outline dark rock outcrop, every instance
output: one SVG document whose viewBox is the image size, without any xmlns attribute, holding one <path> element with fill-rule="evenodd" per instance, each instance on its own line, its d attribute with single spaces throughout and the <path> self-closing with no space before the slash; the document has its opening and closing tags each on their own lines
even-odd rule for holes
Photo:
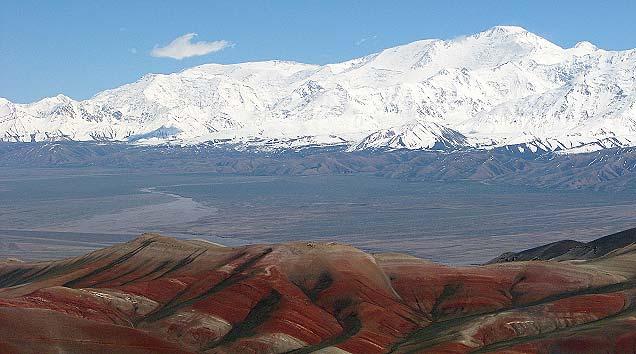
<svg viewBox="0 0 636 354">
<path fill-rule="evenodd" d="M 554 260 L 558 261 L 571 260 L 587 260 L 605 256 L 614 251 L 636 244 L 636 228 L 634 228 L 597 239 L 586 243 L 569 240 L 559 241 L 519 252 L 511 252 L 505 253 L 494 259 L 488 262 L 488 264 L 516 261 L 541 260 Z"/>
</svg>

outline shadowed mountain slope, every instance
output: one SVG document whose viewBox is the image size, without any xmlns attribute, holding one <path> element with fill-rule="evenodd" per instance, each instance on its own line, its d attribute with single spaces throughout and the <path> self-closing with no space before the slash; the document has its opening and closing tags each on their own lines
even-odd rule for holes
<svg viewBox="0 0 636 354">
<path fill-rule="evenodd" d="M 367 254 L 350 246 L 334 243 L 296 243 L 229 248 L 201 241 L 187 241 L 147 234 L 127 243 L 96 251 L 82 257 L 51 262 L 23 263 L 12 261 L 0 262 L 0 353 L 74 352 L 145 353 L 342 353 L 427 352 L 432 353 L 505 352 L 509 353 L 594 352 L 633 352 L 636 344 L 636 313 L 633 305 L 636 300 L 636 247 L 615 239 L 632 235 L 628 232 L 600 244 L 618 246 L 602 257 L 574 262 L 534 261 L 512 262 L 470 267 L 450 267 L 399 254 Z"/>
<path fill-rule="evenodd" d="M 497 263 L 515 261 L 542 260 L 557 260 L 555 261 L 592 259 L 604 256 L 623 248 L 636 244 L 636 229 L 631 229 L 603 237 L 586 243 L 569 240 L 559 241 L 519 252 L 513 252 L 505 253 L 490 261 L 489 263 Z"/>
<path fill-rule="evenodd" d="M 510 147 L 487 150 L 467 150 L 450 152 L 434 151 L 385 150 L 379 147 L 366 151 L 345 151 L 343 146 L 330 148 L 316 147 L 293 150 L 262 152 L 247 149 L 239 152 L 209 144 L 190 146 L 159 146 L 149 147 L 112 143 L 108 144 L 79 142 L 29 143 L 0 143 L 0 167 L 15 168 L 35 167 L 40 168 L 94 167 L 103 168 L 126 168 L 207 172 L 225 175 L 260 175 L 277 176 L 336 175 L 360 173 L 368 173 L 389 178 L 416 180 L 455 181 L 471 180 L 490 184 L 521 185 L 542 188 L 577 189 L 630 190 L 636 185 L 636 148 L 603 149 L 595 152 L 566 155 L 541 150 L 521 152 Z"/>
</svg>

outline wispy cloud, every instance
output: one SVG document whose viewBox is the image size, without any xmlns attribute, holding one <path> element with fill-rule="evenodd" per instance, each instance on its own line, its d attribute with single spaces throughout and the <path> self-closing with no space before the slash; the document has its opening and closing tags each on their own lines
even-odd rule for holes
<svg viewBox="0 0 636 354">
<path fill-rule="evenodd" d="M 206 41 L 192 42 L 192 39 L 198 34 L 194 33 L 188 33 L 175 39 L 167 45 L 162 47 L 155 46 L 150 54 L 154 57 L 165 57 L 179 60 L 190 57 L 205 55 L 210 53 L 217 52 L 234 45 L 234 44 L 228 41 L 222 40 L 207 42 Z"/>
<path fill-rule="evenodd" d="M 366 42 L 374 40 L 377 38 L 377 35 L 372 35 L 374 36 L 365 37 L 358 40 L 355 43 L 356 46 L 359 46 L 365 43 Z"/>
</svg>

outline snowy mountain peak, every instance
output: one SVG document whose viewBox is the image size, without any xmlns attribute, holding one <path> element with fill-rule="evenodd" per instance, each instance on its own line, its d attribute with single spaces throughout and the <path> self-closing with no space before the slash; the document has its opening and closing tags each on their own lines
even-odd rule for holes
<svg viewBox="0 0 636 354">
<path fill-rule="evenodd" d="M 194 144 L 209 141 L 224 141 L 236 146 L 295 148 L 304 146 L 345 144 L 351 149 L 440 149 L 489 148 L 512 145 L 531 150 L 584 151 L 636 144 L 636 51 L 603 51 L 588 42 L 580 42 L 574 48 L 564 49 L 520 27 L 498 26 L 476 34 L 449 40 L 428 39 L 389 48 L 377 53 L 335 64 L 317 65 L 277 60 L 226 65 L 205 64 L 171 74 L 148 74 L 135 82 L 102 92 L 87 100 L 79 101 L 60 95 L 29 104 L 16 104 L 0 99 L 0 141 L 90 140 L 101 141 L 120 141 L 143 144 L 167 143 Z"/>
<path fill-rule="evenodd" d="M 375 132 L 366 137 L 352 149 L 355 150 L 380 149 L 398 150 L 399 149 L 422 150 L 452 150 L 464 148 L 468 145 L 466 136 L 454 130 L 436 123 L 420 121 L 416 122 Z"/>
<path fill-rule="evenodd" d="M 598 46 L 597 48 L 595 45 L 588 41 L 582 41 L 575 44 L 574 48 L 577 49 L 587 52 L 592 52 L 598 50 Z"/>
<path fill-rule="evenodd" d="M 515 26 L 495 26 L 493 27 L 478 33 L 469 37 L 482 38 L 487 38 L 496 39 L 509 38 L 512 36 L 524 36 L 530 34 L 526 29 L 521 27 Z"/>
<path fill-rule="evenodd" d="M 496 26 L 489 29 L 471 36 L 465 37 L 464 38 L 469 39 L 473 38 L 480 41 L 496 45 L 504 45 L 513 42 L 532 44 L 540 46 L 558 47 L 544 38 L 526 30 L 525 28 L 514 26 Z"/>
</svg>

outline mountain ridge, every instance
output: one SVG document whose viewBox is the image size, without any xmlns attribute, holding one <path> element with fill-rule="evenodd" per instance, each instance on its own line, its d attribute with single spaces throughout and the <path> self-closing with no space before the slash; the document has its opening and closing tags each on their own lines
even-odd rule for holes
<svg viewBox="0 0 636 354">
<path fill-rule="evenodd" d="M 135 82 L 101 92 L 89 99 L 78 101 L 59 95 L 28 104 L 16 104 L 0 98 L 0 141 L 114 141 L 151 145 L 161 144 L 190 145 L 211 141 L 231 141 L 233 145 L 254 148 L 293 148 L 346 144 L 353 150 L 370 148 L 432 150 L 481 149 L 515 145 L 520 149 L 536 150 L 538 143 L 545 150 L 573 153 L 636 145 L 636 50 L 605 51 L 588 42 L 580 42 L 572 48 L 562 48 L 520 27 L 498 26 L 479 33 L 449 40 L 420 40 L 340 63 L 321 65 L 275 60 L 234 64 L 205 64 L 170 74 L 147 74 Z M 410 144 L 398 144 L 382 137 L 390 134 L 409 136 Z M 454 137 L 465 137 L 451 144 L 434 131 L 457 132 Z M 422 126 L 439 127 L 423 135 Z"/>
<path fill-rule="evenodd" d="M 509 252 L 501 255 L 488 262 L 487 264 L 518 261 L 539 260 L 564 261 L 573 260 L 588 260 L 603 257 L 615 252 L 632 247 L 636 244 L 636 228 L 632 228 L 585 243 L 571 240 L 563 240 L 534 248 L 517 252 Z"/>
</svg>

